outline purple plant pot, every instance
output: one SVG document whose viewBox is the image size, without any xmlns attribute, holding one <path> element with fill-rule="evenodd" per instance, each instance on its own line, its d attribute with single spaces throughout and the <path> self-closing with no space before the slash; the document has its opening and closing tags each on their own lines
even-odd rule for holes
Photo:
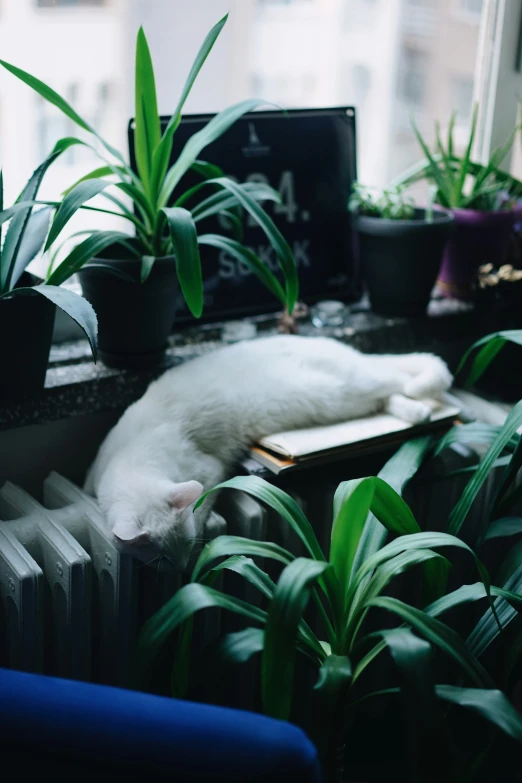
<svg viewBox="0 0 522 783">
<path fill-rule="evenodd" d="M 469 209 L 456 208 L 452 210 L 455 217 L 455 231 L 446 246 L 437 282 L 442 295 L 448 298 L 468 299 L 472 297 L 473 285 L 478 267 L 491 262 L 496 268 L 504 261 L 515 222 L 522 220 L 522 208 L 509 211 L 486 212 Z"/>
</svg>

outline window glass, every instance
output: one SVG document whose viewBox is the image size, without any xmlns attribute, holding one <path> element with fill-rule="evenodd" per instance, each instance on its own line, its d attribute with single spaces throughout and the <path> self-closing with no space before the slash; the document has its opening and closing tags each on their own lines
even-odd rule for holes
<svg viewBox="0 0 522 783">
<path fill-rule="evenodd" d="M 231 15 L 186 104 L 187 112 L 214 112 L 246 97 L 261 97 L 286 108 L 354 105 L 357 111 L 359 179 L 365 183 L 382 186 L 421 156 L 409 123 L 412 112 L 421 131 L 431 142 L 435 118 L 445 127 L 453 110 L 458 111 L 457 147 L 464 145 L 469 126 L 480 16 L 485 4 L 477 0 L 3 0 L 0 21 L 0 48 L 4 59 L 34 74 L 67 98 L 111 142 L 127 152 L 126 125 L 133 112 L 133 66 L 135 37 L 140 24 L 145 28 L 155 64 L 160 111 L 172 112 L 195 54 L 210 27 L 229 10 Z M 26 179 L 57 138 L 73 133 L 86 140 L 85 134 L 3 69 L 0 73 L 0 146 L 6 186 L 6 200 L 18 194 Z M 78 147 L 62 157 L 46 178 L 42 195 L 55 198 L 78 177 L 97 165 L 93 152 Z M 71 232 L 93 224 L 93 213 L 79 216 L 71 223 Z M 101 227 L 115 226 L 113 217 L 106 215 L 95 218 Z"/>
</svg>

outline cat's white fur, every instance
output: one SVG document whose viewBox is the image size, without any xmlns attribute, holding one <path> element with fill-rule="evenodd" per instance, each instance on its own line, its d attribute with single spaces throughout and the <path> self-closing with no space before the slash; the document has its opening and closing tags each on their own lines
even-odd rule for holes
<svg viewBox="0 0 522 783">
<path fill-rule="evenodd" d="M 366 355 L 333 339 L 290 336 L 276 336 L 235 344 L 173 368 L 151 384 L 143 397 L 129 407 L 103 443 L 87 477 L 86 490 L 97 497 L 116 541 L 143 559 L 150 559 L 161 550 L 181 566 L 187 562 L 195 540 L 201 535 L 215 495 L 211 495 L 194 513 L 191 506 L 201 493 L 227 478 L 241 452 L 253 441 L 277 431 L 334 423 L 367 415 L 383 409 L 414 424 L 428 418 L 431 410 L 419 399 L 439 396 L 451 385 L 452 377 L 442 360 L 430 354 Z"/>
</svg>

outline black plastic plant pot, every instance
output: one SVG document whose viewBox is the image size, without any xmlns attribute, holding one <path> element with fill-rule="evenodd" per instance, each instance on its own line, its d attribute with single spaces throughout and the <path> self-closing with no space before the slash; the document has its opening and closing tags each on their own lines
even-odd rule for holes
<svg viewBox="0 0 522 783">
<path fill-rule="evenodd" d="M 356 223 L 359 235 L 359 260 L 362 274 L 366 282 L 372 309 L 377 313 L 388 316 L 420 316 L 425 314 L 441 264 L 445 246 L 454 228 L 454 216 L 436 209 L 431 222 L 426 221 L 424 210 L 416 210 L 412 220 L 394 220 L 356 215 Z"/>
<path fill-rule="evenodd" d="M 0 400 L 16 400 L 37 395 L 43 390 L 51 345 L 56 307 L 46 297 L 37 294 L 14 295 L 0 300 L 0 334 L 1 356 L 0 383 Z M 33 286 L 40 281 L 28 273 L 23 273 L 17 287 Z"/>
<path fill-rule="evenodd" d="M 158 366 L 163 360 L 174 318 L 179 291 L 174 256 L 169 256 L 156 259 L 149 277 L 144 283 L 140 283 L 141 258 L 123 258 L 125 251 L 121 246 L 115 245 L 105 251 L 104 256 L 93 259 L 94 267 L 81 269 L 79 276 L 83 295 L 92 305 L 98 317 L 99 356 L 108 367 L 141 369 Z M 113 270 L 121 271 L 126 277 L 117 276 Z"/>
</svg>

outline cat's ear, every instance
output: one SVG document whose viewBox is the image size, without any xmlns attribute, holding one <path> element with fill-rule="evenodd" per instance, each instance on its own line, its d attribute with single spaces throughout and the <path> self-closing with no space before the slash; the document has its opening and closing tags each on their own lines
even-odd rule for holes
<svg viewBox="0 0 522 783">
<path fill-rule="evenodd" d="M 113 527 L 112 532 L 115 537 L 121 541 L 126 543 L 137 542 L 145 539 L 146 535 L 144 532 L 132 518 L 128 517 L 122 517 L 116 521 Z"/>
<path fill-rule="evenodd" d="M 175 484 L 169 493 L 167 501 L 170 506 L 178 510 L 183 510 L 196 501 L 200 497 L 203 492 L 203 487 L 198 481 L 192 480 L 191 481 Z"/>
</svg>

